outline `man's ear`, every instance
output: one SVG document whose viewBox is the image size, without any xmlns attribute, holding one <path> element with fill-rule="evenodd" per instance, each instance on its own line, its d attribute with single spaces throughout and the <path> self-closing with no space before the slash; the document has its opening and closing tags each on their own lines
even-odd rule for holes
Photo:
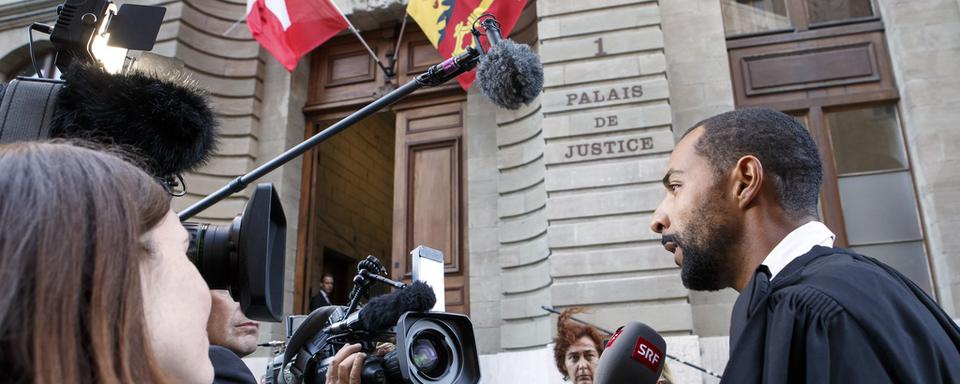
<svg viewBox="0 0 960 384">
<path fill-rule="evenodd" d="M 732 194 L 737 200 L 739 208 L 743 209 L 750 205 L 757 197 L 761 192 L 764 177 L 762 165 L 759 159 L 751 155 L 740 157 L 733 170 L 732 176 Z"/>
</svg>

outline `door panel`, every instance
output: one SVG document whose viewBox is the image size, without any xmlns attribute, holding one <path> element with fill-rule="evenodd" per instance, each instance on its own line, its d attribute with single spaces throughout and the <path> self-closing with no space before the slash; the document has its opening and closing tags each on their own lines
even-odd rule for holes
<svg viewBox="0 0 960 384">
<path fill-rule="evenodd" d="M 397 112 L 397 128 L 394 193 L 393 278 L 409 280 L 411 272 L 410 251 L 418 245 L 424 245 L 442 251 L 445 261 L 445 298 L 448 312 L 468 313 L 465 232 L 466 216 L 466 198 L 463 186 L 466 160 L 463 144 L 463 130 L 464 102 L 426 106 Z"/>
</svg>

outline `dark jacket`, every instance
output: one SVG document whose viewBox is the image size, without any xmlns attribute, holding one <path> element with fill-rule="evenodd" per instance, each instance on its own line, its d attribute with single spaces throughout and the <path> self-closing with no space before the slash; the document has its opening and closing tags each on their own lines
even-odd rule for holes
<svg viewBox="0 0 960 384">
<path fill-rule="evenodd" d="M 723 378 L 724 383 L 947 383 L 960 382 L 960 329 L 929 296 L 902 274 L 876 260 L 841 249 L 818 246 L 789 264 L 771 282 L 764 266 L 758 271 L 736 301 L 731 321 L 730 356 Z"/>
<path fill-rule="evenodd" d="M 258 383 L 255 377 L 239 357 L 227 348 L 221 346 L 211 345 L 208 351 L 209 356 L 213 364 L 215 375 L 214 384 L 256 384 Z"/>
<path fill-rule="evenodd" d="M 324 297 L 323 291 L 321 291 L 316 294 L 310 299 L 310 312 L 320 307 L 332 305 L 332 303 Z"/>
</svg>

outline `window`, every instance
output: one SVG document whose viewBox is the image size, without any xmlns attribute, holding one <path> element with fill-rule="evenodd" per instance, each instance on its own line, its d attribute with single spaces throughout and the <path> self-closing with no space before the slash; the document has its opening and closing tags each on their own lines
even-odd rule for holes
<svg viewBox="0 0 960 384">
<path fill-rule="evenodd" d="M 874 17 L 873 7 L 870 0 L 806 0 L 807 14 L 811 25 L 848 20 L 860 19 Z"/>
<path fill-rule="evenodd" d="M 785 111 L 799 121 L 811 132 L 820 150 L 824 174 L 818 209 L 822 220 L 837 236 L 835 244 L 876 258 L 900 271 L 929 293 L 934 294 L 915 188 L 897 110 L 899 96 L 886 47 L 884 26 L 878 15 L 875 0 L 797 0 L 767 1 L 721 0 L 736 104 L 738 108 L 762 106 Z M 767 21 L 786 14 L 786 21 L 781 20 L 779 30 L 752 27 L 744 9 L 767 15 Z"/>
<path fill-rule="evenodd" d="M 931 279 L 924 248 L 918 207 L 895 106 L 890 104 L 850 109 L 825 110 L 823 115 L 830 139 L 834 161 L 837 188 L 839 193 L 847 245 L 853 250 L 878 259 L 900 271 L 929 293 L 932 293 Z"/>
<path fill-rule="evenodd" d="M 874 0 L 720 0 L 726 35 L 728 37 L 738 37 L 787 32 L 802 32 L 814 28 L 865 21 L 876 20 L 877 16 Z"/>
<path fill-rule="evenodd" d="M 877 107 L 831 112 L 825 114 L 833 148 L 835 163 L 838 175 L 907 169 L 906 157 L 894 106 L 887 105 Z"/>
<path fill-rule="evenodd" d="M 791 30 L 792 26 L 788 16 L 785 0 L 721 0 L 726 35 L 749 34 L 772 31 Z"/>
</svg>

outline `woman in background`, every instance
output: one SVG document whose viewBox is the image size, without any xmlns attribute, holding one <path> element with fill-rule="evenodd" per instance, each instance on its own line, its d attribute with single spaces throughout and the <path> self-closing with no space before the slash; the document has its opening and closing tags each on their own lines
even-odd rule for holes
<svg viewBox="0 0 960 384">
<path fill-rule="evenodd" d="M 558 318 L 557 327 L 557 336 L 554 340 L 554 354 L 556 366 L 566 381 L 571 381 L 576 384 L 592 384 L 598 361 L 603 348 L 603 335 L 596 328 L 575 322 L 570 319 L 574 314 L 584 312 L 583 308 L 575 307 L 564 310 Z"/>
<path fill-rule="evenodd" d="M 169 197 L 152 177 L 113 155 L 63 143 L 20 143 L 0 146 L 0 329 L 0 382 L 21 383 L 211 383 L 214 374 L 208 356 L 205 328 L 210 308 L 210 296 L 204 281 L 185 255 L 189 236 L 169 207 Z"/>
</svg>

